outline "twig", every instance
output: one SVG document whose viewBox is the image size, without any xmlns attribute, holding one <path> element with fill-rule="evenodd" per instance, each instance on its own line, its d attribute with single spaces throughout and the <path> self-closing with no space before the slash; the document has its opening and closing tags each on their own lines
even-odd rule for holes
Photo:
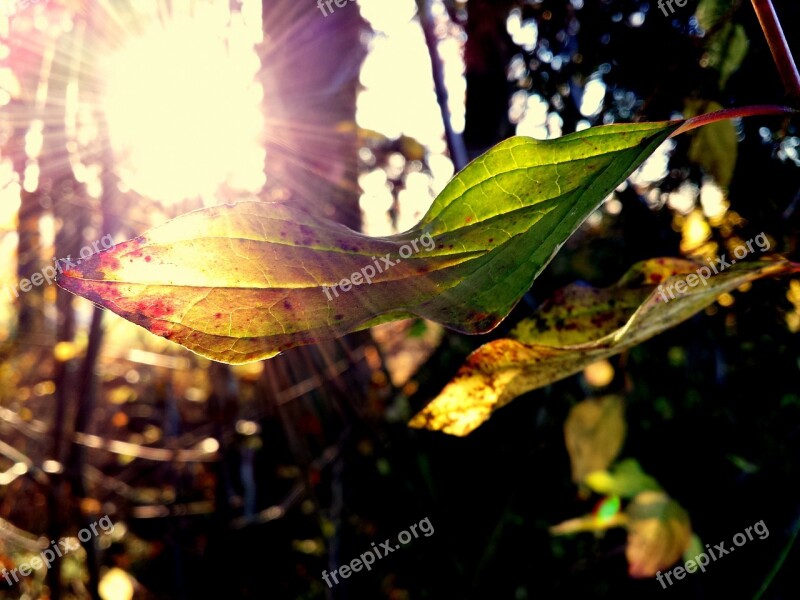
<svg viewBox="0 0 800 600">
<path fill-rule="evenodd" d="M 432 72 L 437 100 L 442 116 L 448 150 L 456 171 L 459 171 L 465 167 L 468 161 L 466 148 L 462 136 L 453 130 L 450 112 L 448 106 L 448 94 L 444 79 L 444 66 L 438 51 L 438 40 L 435 33 L 435 25 L 430 6 L 432 0 L 417 0 L 419 17 L 431 62 Z"/>
<path fill-rule="evenodd" d="M 800 73 L 799 73 L 771 0 L 752 0 L 753 6 L 770 48 L 788 96 L 796 106 L 800 106 Z"/>
<path fill-rule="evenodd" d="M 753 600 L 760 600 L 763 596 L 777 574 L 783 566 L 790 551 L 797 538 L 800 531 L 800 518 L 798 518 L 793 525 L 792 532 L 787 543 L 783 549 L 778 559 L 757 593 L 753 598 Z"/>
</svg>

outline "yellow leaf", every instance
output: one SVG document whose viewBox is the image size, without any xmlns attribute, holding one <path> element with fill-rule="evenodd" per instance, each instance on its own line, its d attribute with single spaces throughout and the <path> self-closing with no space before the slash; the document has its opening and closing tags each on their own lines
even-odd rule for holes
<svg viewBox="0 0 800 600">
<path fill-rule="evenodd" d="M 769 276 L 779 276 L 800 271 L 800 265 L 783 260 L 738 263 L 714 276 L 708 266 L 679 259 L 653 259 L 636 264 L 616 285 L 604 290 L 574 286 L 557 293 L 552 302 L 534 318 L 525 320 L 513 332 L 519 339 L 501 339 L 490 342 L 475 350 L 440 394 L 410 421 L 409 426 L 442 431 L 451 435 L 465 436 L 486 421 L 493 412 L 523 393 L 554 382 L 580 371 L 591 363 L 620 353 L 686 320 L 713 303 L 719 295 L 735 290 L 744 283 Z M 697 272 L 707 272 L 712 276 L 701 280 Z M 662 287 L 654 284 L 663 280 Z"/>
<path fill-rule="evenodd" d="M 620 513 L 610 518 L 600 519 L 591 514 L 565 521 L 557 525 L 550 527 L 549 532 L 553 535 L 566 535 L 589 531 L 594 532 L 601 532 L 613 528 L 627 525 L 627 518 L 624 513 Z"/>
<path fill-rule="evenodd" d="M 680 505 L 663 492 L 657 491 L 646 491 L 638 494 L 627 508 L 628 520 L 628 538 L 626 550 L 630 576 L 640 578 L 655 576 L 658 571 L 666 569 L 678 561 L 689 546 L 692 534 L 691 524 L 687 513 Z"/>
<path fill-rule="evenodd" d="M 624 402 L 622 396 L 610 395 L 601 398 L 584 400 L 571 409 L 564 426 L 565 441 L 572 465 L 572 478 L 575 483 L 582 483 L 590 472 L 606 470 L 621 450 L 625 436 L 626 426 L 624 416 Z"/>
<path fill-rule="evenodd" d="M 631 498 L 644 491 L 660 491 L 661 487 L 655 479 L 643 472 L 638 462 L 633 459 L 627 459 L 614 466 L 612 471 L 599 470 L 589 473 L 585 478 L 584 482 L 594 492 L 605 495 L 614 495 L 626 498 Z"/>
</svg>

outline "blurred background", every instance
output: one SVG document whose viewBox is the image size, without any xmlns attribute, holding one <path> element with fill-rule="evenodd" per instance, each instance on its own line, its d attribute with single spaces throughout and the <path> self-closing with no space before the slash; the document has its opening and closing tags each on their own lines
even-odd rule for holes
<svg viewBox="0 0 800 600">
<path fill-rule="evenodd" d="M 115 530 L 93 538 L 55 564 L 9 585 L 0 577 L 0 598 L 130 598 L 449 599 L 599 597 L 798 598 L 800 510 L 800 279 L 766 280 L 722 296 L 704 312 L 641 346 L 515 401 L 465 439 L 406 427 L 407 420 L 439 392 L 473 349 L 506 333 L 557 288 L 575 281 L 610 286 L 636 261 L 657 256 L 713 257 L 764 232 L 773 252 L 797 261 L 800 220 L 800 137 L 796 120 L 757 117 L 717 124 L 668 142 L 607 199 L 561 251 L 508 319 L 493 334 L 469 338 L 420 320 L 395 323 L 244 366 L 214 364 L 65 292 L 44 278 L 55 257 L 77 257 L 105 239 L 121 242 L 181 213 L 204 206 L 255 198 L 295 203 L 375 236 L 406 230 L 416 223 L 458 168 L 514 133 L 544 139 L 601 124 L 688 116 L 730 106 L 784 102 L 781 83 L 751 6 L 742 0 L 692 0 L 671 12 L 643 0 L 359 0 L 329 9 L 305 0 L 110 0 L 2 0 L 0 25 L 0 568 L 20 568 L 53 539 L 75 542 L 80 530 L 108 514 Z M 715 545 L 763 519 L 771 534 L 664 591 L 654 579 L 628 576 L 625 530 L 554 537 L 549 527 L 592 510 L 600 497 L 581 492 L 572 481 L 563 427 L 571 406 L 608 393 L 624 397 L 627 433 L 620 457 L 633 458 L 685 509 L 700 541 Z M 435 530 L 331 589 L 321 577 L 427 516 Z M 791 48 L 800 49 L 800 4 L 775 0 Z"/>
</svg>

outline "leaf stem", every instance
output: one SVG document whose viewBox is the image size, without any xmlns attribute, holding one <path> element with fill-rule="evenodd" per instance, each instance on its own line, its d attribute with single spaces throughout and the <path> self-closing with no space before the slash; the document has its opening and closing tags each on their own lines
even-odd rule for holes
<svg viewBox="0 0 800 600">
<path fill-rule="evenodd" d="M 794 106 L 800 106 L 800 75 L 784 34 L 779 20 L 771 0 L 752 0 L 753 6 L 770 48 L 786 91 Z"/>
<path fill-rule="evenodd" d="M 688 119 L 668 137 L 673 137 L 680 134 L 708 124 L 734 118 L 753 116 L 770 116 L 777 115 L 782 116 L 796 114 L 800 112 L 790 107 L 771 105 L 755 105 L 745 107 L 729 108 L 701 115 Z"/>
</svg>

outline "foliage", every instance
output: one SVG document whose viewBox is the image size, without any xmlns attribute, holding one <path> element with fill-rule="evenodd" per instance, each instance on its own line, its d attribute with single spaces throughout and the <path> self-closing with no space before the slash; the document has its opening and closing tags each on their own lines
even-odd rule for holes
<svg viewBox="0 0 800 600">
<path fill-rule="evenodd" d="M 714 302 L 718 296 L 762 277 L 791 274 L 800 271 L 800 265 L 785 261 L 738 264 L 701 283 L 696 273 L 702 265 L 690 261 L 661 258 L 637 264 L 613 287 L 600 290 L 583 286 L 571 286 L 561 290 L 532 317 L 519 323 L 512 333 L 512 338 L 492 341 L 473 352 L 456 376 L 434 400 L 410 421 L 411 426 L 439 430 L 456 435 L 466 435 L 480 425 L 496 410 L 520 395 L 583 370 L 587 365 L 622 352 L 693 316 Z M 672 297 L 671 286 L 684 281 L 685 293 Z M 694 276 L 695 287 L 688 287 L 684 280 Z"/>
<path fill-rule="evenodd" d="M 586 218 L 680 123 L 612 125 L 545 141 L 516 137 L 501 143 L 461 171 L 439 195 L 418 225 L 404 234 L 383 238 L 370 238 L 290 206 L 248 202 L 200 210 L 177 219 L 106 252 L 100 253 L 64 272 L 57 282 L 65 289 L 80 294 L 163 337 L 179 343 L 204 356 L 229 363 L 242 363 L 270 357 L 293 346 L 329 339 L 388 320 L 418 315 L 470 334 L 490 331 L 506 316 L 564 242 Z M 380 272 L 350 290 L 325 294 L 325 289 L 374 263 Z M 397 256 L 401 248 L 428 234 L 436 246 L 409 253 L 408 261 Z"/>
</svg>

